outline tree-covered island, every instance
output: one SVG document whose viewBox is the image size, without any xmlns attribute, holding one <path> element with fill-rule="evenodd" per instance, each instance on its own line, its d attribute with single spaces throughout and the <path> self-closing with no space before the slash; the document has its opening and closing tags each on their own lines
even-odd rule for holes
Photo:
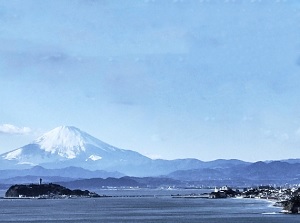
<svg viewBox="0 0 300 223">
<path fill-rule="evenodd" d="M 57 184 L 48 183 L 50 184 L 33 184 L 25 185 L 21 184 L 13 185 L 6 191 L 5 196 L 7 198 L 61 198 L 82 197 L 99 197 L 101 196 L 93 192 L 91 192 L 87 190 L 78 190 L 80 189 L 72 190 Z"/>
</svg>

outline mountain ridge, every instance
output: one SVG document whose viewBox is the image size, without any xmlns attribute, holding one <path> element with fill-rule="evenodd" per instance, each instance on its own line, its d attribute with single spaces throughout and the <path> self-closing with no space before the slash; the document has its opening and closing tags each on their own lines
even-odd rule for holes
<svg viewBox="0 0 300 223">
<path fill-rule="evenodd" d="M 124 167 L 132 164 L 133 159 L 137 164 L 149 162 L 151 159 L 136 152 L 131 150 L 125 150 L 114 147 L 88 134 L 73 126 L 60 126 L 44 134 L 29 144 L 1 155 L 1 160 L 10 166 L 10 168 L 21 168 L 39 165 L 48 168 L 64 168 L 70 166 L 76 166 L 92 170 L 103 170 L 116 171 L 115 165 L 116 166 Z"/>
<path fill-rule="evenodd" d="M 192 158 L 170 160 L 156 159 L 151 159 L 135 151 L 120 149 L 108 144 L 73 126 L 60 126 L 44 134 L 25 146 L 16 149 L 9 152 L 3 153 L 0 157 L 0 170 L 9 169 L 27 169 L 35 166 L 39 166 L 48 169 L 62 169 L 70 167 L 76 167 L 91 171 L 121 172 L 122 174 L 130 176 L 153 176 L 166 175 L 178 171 L 182 171 L 202 169 L 211 169 L 216 171 L 209 171 L 215 174 L 220 170 L 224 169 L 237 171 L 253 163 L 235 159 L 219 159 L 207 162 Z M 300 159 L 290 159 L 285 162 L 297 163 Z M 66 175 L 58 174 L 61 177 L 67 177 Z M 110 176 L 117 176 L 112 174 Z M 79 170 L 74 172 L 80 172 Z"/>
</svg>

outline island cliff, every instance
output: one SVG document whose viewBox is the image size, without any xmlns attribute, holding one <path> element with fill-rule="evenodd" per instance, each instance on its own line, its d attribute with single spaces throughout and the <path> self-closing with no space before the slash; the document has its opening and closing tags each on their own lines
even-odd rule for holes
<svg viewBox="0 0 300 223">
<path fill-rule="evenodd" d="M 298 195 L 296 196 L 294 196 L 290 199 L 286 201 L 284 201 L 282 202 L 283 208 L 283 212 L 288 213 L 295 214 L 299 214 L 300 212 L 300 196 Z"/>
<path fill-rule="evenodd" d="M 99 197 L 99 195 L 95 193 L 91 192 L 87 190 L 81 191 L 83 190 L 72 190 L 57 184 L 53 184 L 52 183 L 48 184 L 40 184 L 18 185 L 14 185 L 9 188 L 5 193 L 5 197 L 12 197 L 16 198 L 17 197 L 22 198 L 31 197 L 52 198 L 76 197 Z"/>
</svg>

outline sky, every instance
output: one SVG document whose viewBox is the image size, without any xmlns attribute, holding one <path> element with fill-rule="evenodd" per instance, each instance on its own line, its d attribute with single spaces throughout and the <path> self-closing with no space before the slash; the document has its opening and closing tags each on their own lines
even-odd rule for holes
<svg viewBox="0 0 300 223">
<path fill-rule="evenodd" d="M 125 1 L 118 0 L 0 0 L 0 154 L 28 144 L 43 133 L 62 125 L 75 126 L 101 140 L 119 148 L 133 150 L 155 159 L 196 158 L 205 161 L 220 159 L 239 159 L 247 161 L 274 160 L 300 157 L 300 2 L 296 0 L 169 0 L 162 1 L 148 0 Z"/>
</svg>

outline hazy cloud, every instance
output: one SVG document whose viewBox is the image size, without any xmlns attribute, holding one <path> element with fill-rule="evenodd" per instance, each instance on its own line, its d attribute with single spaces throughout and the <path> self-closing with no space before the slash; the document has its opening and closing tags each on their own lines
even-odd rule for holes
<svg viewBox="0 0 300 223">
<path fill-rule="evenodd" d="M 251 116 L 244 116 L 242 119 L 242 121 L 247 122 L 253 121 L 255 119 Z"/>
<path fill-rule="evenodd" d="M 206 116 L 204 119 L 206 122 L 213 122 L 217 119 L 214 117 Z"/>
<path fill-rule="evenodd" d="M 300 136 L 300 128 L 298 128 L 295 132 L 296 136 Z"/>
<path fill-rule="evenodd" d="M 156 142 L 161 142 L 166 140 L 158 134 L 153 134 L 151 137 L 151 141 Z"/>
<path fill-rule="evenodd" d="M 264 136 L 269 139 L 283 142 L 291 140 L 290 139 L 290 135 L 288 133 L 282 132 L 284 133 L 278 132 L 277 132 L 269 130 L 264 130 L 263 133 Z"/>
<path fill-rule="evenodd" d="M 20 135 L 27 134 L 31 132 L 31 129 L 28 127 L 18 127 L 11 124 L 3 124 L 1 125 L 0 126 L 0 134 L 5 134 Z"/>
</svg>

